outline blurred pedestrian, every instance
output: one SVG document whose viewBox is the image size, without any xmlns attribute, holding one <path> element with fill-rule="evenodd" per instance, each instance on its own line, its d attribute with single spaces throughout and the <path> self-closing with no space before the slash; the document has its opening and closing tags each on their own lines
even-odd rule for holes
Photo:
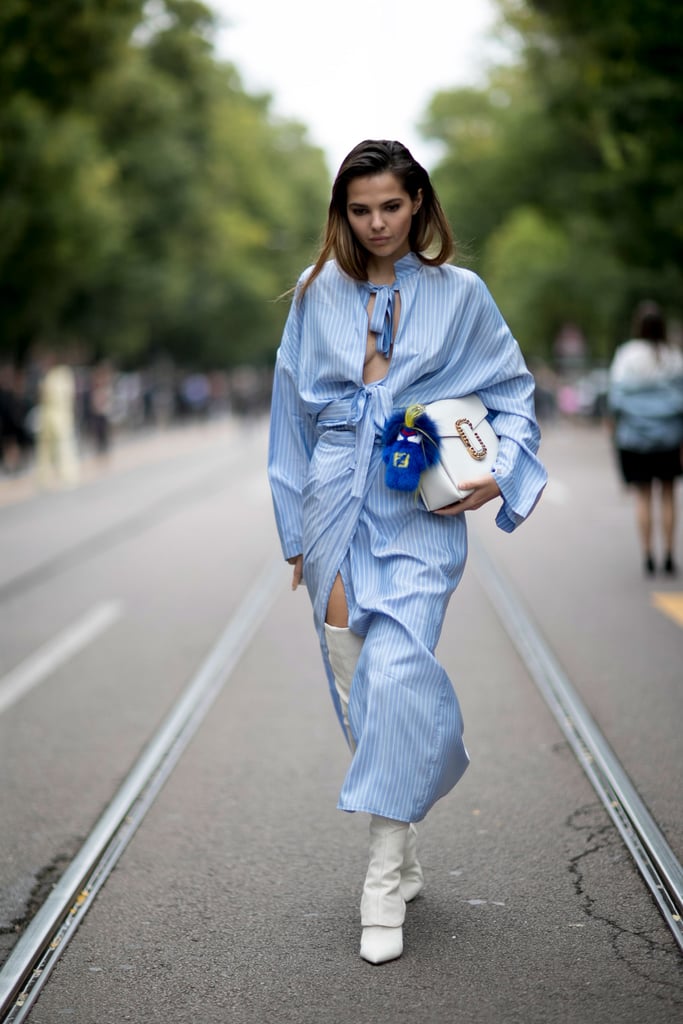
<svg viewBox="0 0 683 1024">
<path fill-rule="evenodd" d="M 539 436 L 533 408 L 533 382 L 517 345 L 482 281 L 474 273 L 449 265 L 453 235 L 426 172 L 399 142 L 362 142 L 345 159 L 334 184 L 324 243 L 315 265 L 300 277 L 279 350 L 273 389 L 269 469 L 277 523 L 285 558 L 294 566 L 292 588 L 306 580 L 333 701 L 353 757 L 339 797 L 339 809 L 370 813 L 370 858 L 361 901 L 361 957 L 376 964 L 401 956 L 405 905 L 422 889 L 423 875 L 417 856 L 415 824 L 456 784 L 468 765 L 457 696 L 435 652 L 448 602 L 463 573 L 467 550 L 465 512 L 502 497 L 497 523 L 509 533 L 531 512 L 546 482 L 545 471 L 536 458 Z M 380 438 L 392 412 L 417 401 L 426 402 L 478 392 L 501 439 L 495 472 L 460 482 L 470 495 L 436 514 L 428 512 L 415 494 L 386 487 Z"/>
<path fill-rule="evenodd" d="M 78 482 L 79 474 L 75 429 L 75 407 L 76 391 L 74 373 L 68 365 L 59 363 L 51 356 L 47 369 L 39 385 L 37 457 L 37 473 L 40 486 L 47 486 L 53 481 L 64 487 L 74 486 Z"/>
<path fill-rule="evenodd" d="M 667 342 L 665 319 L 658 305 L 648 301 L 640 304 L 634 314 L 630 339 L 617 348 L 609 373 L 609 408 L 614 418 L 614 438 L 623 482 L 635 489 L 636 516 L 645 573 L 650 576 L 656 572 L 654 541 L 656 512 L 655 483 L 659 489 L 659 524 L 663 549 L 663 570 L 673 576 L 677 571 L 675 552 L 675 481 L 682 474 L 681 449 L 683 442 L 683 354 L 679 348 Z"/>
<path fill-rule="evenodd" d="M 29 405 L 23 388 L 21 375 L 12 365 L 2 365 L 0 369 L 0 469 L 7 473 L 18 473 L 26 466 L 34 443 L 34 439 L 29 426 Z"/>
<path fill-rule="evenodd" d="M 181 407 L 183 412 L 195 420 L 204 420 L 208 418 L 210 403 L 210 389 L 209 380 L 206 374 L 199 372 L 194 372 L 184 377 L 180 386 Z"/>
<path fill-rule="evenodd" d="M 114 390 L 113 373 L 109 364 L 103 363 L 94 367 L 91 372 L 88 400 L 87 417 L 92 434 L 96 453 L 100 456 L 104 457 L 108 455 L 111 447 L 111 425 L 114 402 Z"/>
</svg>

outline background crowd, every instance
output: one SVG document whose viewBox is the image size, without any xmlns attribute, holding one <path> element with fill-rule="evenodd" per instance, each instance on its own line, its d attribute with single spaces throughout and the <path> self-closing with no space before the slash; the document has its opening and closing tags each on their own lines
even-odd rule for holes
<svg viewBox="0 0 683 1024">
<path fill-rule="evenodd" d="M 275 115 L 271 97 L 248 92 L 236 64 L 216 56 L 216 16 L 209 5 L 193 0 L 70 0 L 69 5 L 9 0 L 0 5 L 0 475 L 22 471 L 35 463 L 42 379 L 51 361 L 69 367 L 73 377 L 76 448 L 106 452 L 116 432 L 266 406 L 271 370 L 287 308 L 283 296 L 316 251 L 333 173 L 304 125 Z M 609 369 L 615 350 L 629 335 L 632 311 L 644 297 L 656 301 L 666 317 L 668 341 L 680 346 L 683 317 L 683 98 L 683 6 L 662 0 L 498 0 L 500 57 L 475 86 L 444 88 L 427 105 L 419 129 L 435 158 L 430 172 L 458 242 L 457 261 L 482 274 L 536 377 L 538 416 L 601 419 L 606 411 Z"/>
</svg>

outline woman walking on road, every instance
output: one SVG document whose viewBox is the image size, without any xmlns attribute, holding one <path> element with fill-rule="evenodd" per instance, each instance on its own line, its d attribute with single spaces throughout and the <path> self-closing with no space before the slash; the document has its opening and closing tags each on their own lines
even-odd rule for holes
<svg viewBox="0 0 683 1024">
<path fill-rule="evenodd" d="M 634 487 L 636 500 L 636 516 L 645 573 L 652 576 L 656 570 L 653 548 L 655 512 L 654 482 L 659 481 L 660 495 L 659 522 L 664 553 L 663 566 L 665 573 L 673 576 L 677 570 L 675 558 L 675 479 L 682 475 L 681 450 L 683 443 L 683 352 L 666 341 L 666 325 L 661 311 L 655 303 L 645 301 L 636 309 L 632 327 L 632 338 L 618 348 L 610 368 L 609 407 L 615 418 L 614 438 L 623 482 Z"/>
<path fill-rule="evenodd" d="M 501 497 L 496 523 L 509 533 L 529 515 L 541 494 L 547 475 L 535 456 L 540 438 L 533 407 L 533 382 L 517 345 L 482 281 L 474 273 L 449 265 L 453 237 L 427 173 L 398 141 L 365 141 L 346 156 L 334 183 L 323 245 L 316 263 L 300 277 L 277 357 L 272 404 L 269 469 L 276 519 L 285 558 L 293 565 L 292 589 L 306 581 L 333 701 L 353 756 L 338 799 L 339 809 L 370 813 L 370 859 L 361 899 L 361 957 L 376 964 L 402 955 L 405 906 L 423 887 L 414 826 L 456 784 L 468 765 L 459 705 L 450 680 L 434 656 L 449 598 L 462 578 L 467 552 L 465 513 Z M 380 441 L 385 423 L 396 409 L 475 392 L 485 404 L 500 443 L 495 470 L 459 483 L 471 492 L 465 499 L 434 514 L 414 494 L 387 487 Z"/>
</svg>

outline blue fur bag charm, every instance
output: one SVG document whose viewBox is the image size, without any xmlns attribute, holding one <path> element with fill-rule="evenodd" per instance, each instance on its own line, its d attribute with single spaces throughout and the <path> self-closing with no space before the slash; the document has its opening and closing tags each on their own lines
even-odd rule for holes
<svg viewBox="0 0 683 1024">
<path fill-rule="evenodd" d="M 386 422 L 382 436 L 383 450 L 383 459 L 386 465 L 385 480 L 389 488 L 404 491 L 415 492 L 419 487 L 421 472 L 439 461 L 439 436 L 435 423 L 427 414 L 423 405 L 415 404 L 402 411 L 395 412 Z"/>
</svg>

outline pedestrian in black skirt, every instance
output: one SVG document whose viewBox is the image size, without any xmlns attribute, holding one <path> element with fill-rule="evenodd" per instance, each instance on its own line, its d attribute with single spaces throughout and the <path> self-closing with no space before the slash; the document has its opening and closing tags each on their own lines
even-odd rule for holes
<svg viewBox="0 0 683 1024">
<path fill-rule="evenodd" d="M 615 419 L 614 437 L 622 478 L 626 484 L 633 487 L 636 495 L 636 514 L 645 574 L 652 575 L 656 570 L 654 543 L 656 511 L 654 482 L 659 484 L 659 524 L 663 554 L 664 573 L 675 575 L 677 570 L 674 550 L 676 525 L 675 480 L 682 475 L 681 454 L 683 443 L 683 351 L 667 340 L 666 324 L 661 309 L 654 302 L 643 302 L 636 308 L 632 328 L 632 337 L 617 349 L 610 369 L 609 408 Z"/>
</svg>

